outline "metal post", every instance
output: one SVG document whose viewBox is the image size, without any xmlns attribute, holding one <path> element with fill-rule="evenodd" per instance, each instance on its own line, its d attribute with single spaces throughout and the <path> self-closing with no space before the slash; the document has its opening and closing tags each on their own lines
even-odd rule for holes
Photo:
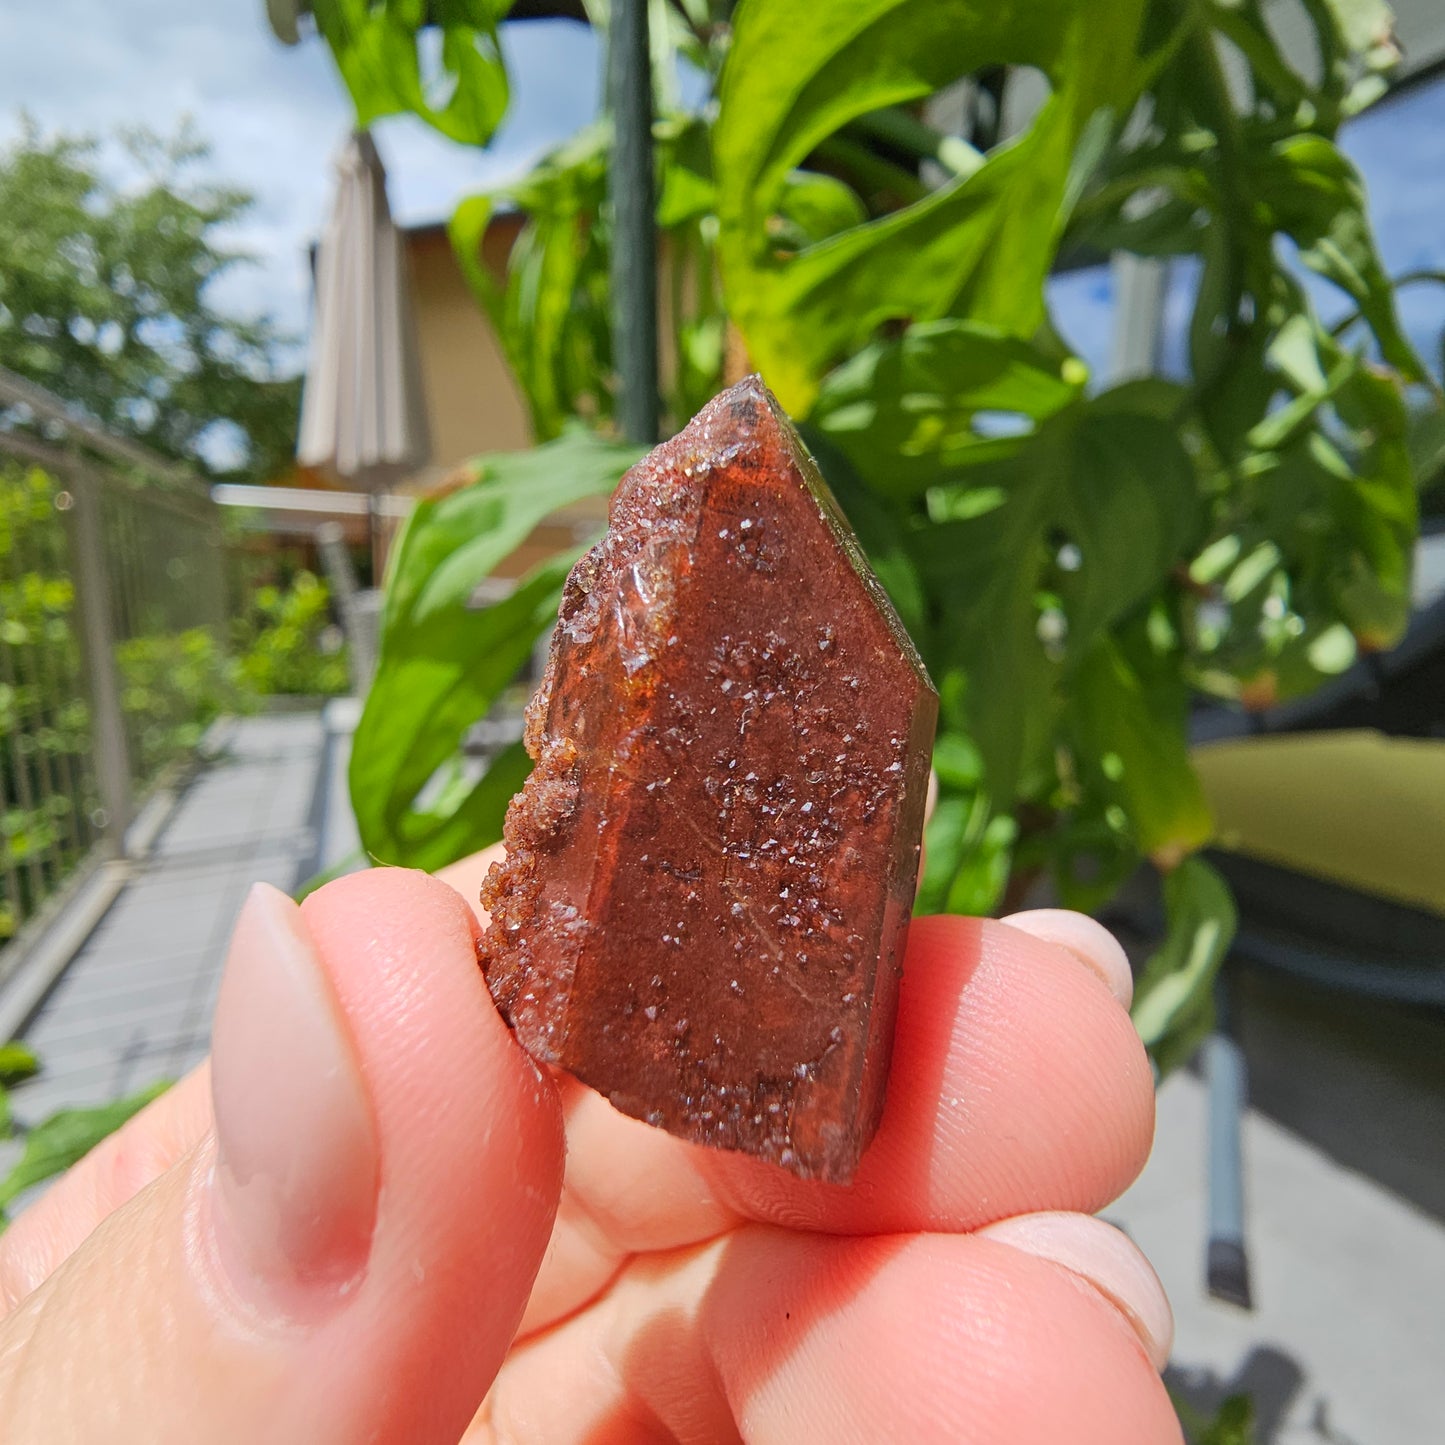
<svg viewBox="0 0 1445 1445">
<path fill-rule="evenodd" d="M 115 642 L 111 614 L 111 592 L 102 535 L 100 484 L 78 466 L 70 472 L 72 567 L 83 661 L 89 695 L 95 772 L 105 814 L 104 837 L 113 856 L 123 856 L 125 831 L 131 819 L 132 804 L 130 763 L 116 671 Z"/>
<path fill-rule="evenodd" d="M 1169 279 L 1168 259 L 1114 252 L 1110 260 L 1114 292 L 1114 323 L 1108 380 L 1115 385 L 1153 375 L 1157 371 L 1162 349 L 1165 305 Z M 1146 99 L 1134 112 L 1125 126 L 1122 141 L 1127 147 L 1143 143 L 1153 119 L 1152 104 Z M 1168 198 L 1160 189 L 1151 187 L 1135 193 L 1126 203 L 1126 214 L 1132 217 L 1146 214 Z"/>
<path fill-rule="evenodd" d="M 613 333 L 619 384 L 619 414 L 625 436 L 637 444 L 652 445 L 658 439 L 658 358 L 651 76 L 648 27 L 648 0 L 613 0 L 608 41 L 608 98 L 616 135 L 609 181 L 614 222 L 611 265 Z"/>
<path fill-rule="evenodd" d="M 354 695 L 365 698 L 374 677 L 377 663 L 380 590 L 374 587 L 363 594 L 358 587 L 341 524 L 333 520 L 321 523 L 316 530 L 316 541 L 348 643 L 351 681 Z M 374 506 L 370 513 L 374 524 L 379 515 Z"/>
<path fill-rule="evenodd" d="M 1109 380 L 1115 384 L 1150 376 L 1157 371 L 1162 341 L 1164 306 L 1168 284 L 1168 264 L 1163 260 L 1117 252 L 1111 258 L 1115 299 L 1115 318 Z"/>
<path fill-rule="evenodd" d="M 1249 1309 L 1253 1306 L 1246 1244 L 1242 1157 L 1242 1117 L 1247 1105 L 1247 1066 L 1242 1049 L 1234 1035 L 1230 981 L 1222 970 L 1215 984 L 1217 1027 L 1204 1043 L 1203 1062 L 1208 1098 L 1208 1135 L 1209 1139 L 1207 1284 L 1211 1296 Z"/>
</svg>

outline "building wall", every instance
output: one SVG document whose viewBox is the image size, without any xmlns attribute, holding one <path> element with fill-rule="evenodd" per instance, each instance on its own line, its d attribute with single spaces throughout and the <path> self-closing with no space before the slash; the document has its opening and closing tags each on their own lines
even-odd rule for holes
<svg viewBox="0 0 1445 1445">
<path fill-rule="evenodd" d="M 417 336 L 433 446 L 432 464 L 417 481 L 421 490 L 446 482 L 450 473 L 464 461 L 481 453 L 524 449 L 534 444 L 530 420 L 490 321 L 469 292 L 443 226 L 427 226 L 405 231 Z M 605 524 L 607 500 L 601 496 L 585 498 L 551 515 L 493 573 L 499 578 L 516 579 L 559 550 L 578 545 L 599 533 Z M 484 236 L 483 257 L 500 282 L 522 218 L 504 215 L 493 219 Z"/>
<path fill-rule="evenodd" d="M 443 227 L 417 228 L 406 233 L 416 327 L 432 437 L 434 466 L 447 471 L 479 452 L 524 449 L 533 443 L 527 412 L 514 384 L 495 333 L 468 290 Z M 488 261 L 500 272 L 518 224 L 514 218 L 502 217 L 489 226 L 486 248 Z"/>
</svg>

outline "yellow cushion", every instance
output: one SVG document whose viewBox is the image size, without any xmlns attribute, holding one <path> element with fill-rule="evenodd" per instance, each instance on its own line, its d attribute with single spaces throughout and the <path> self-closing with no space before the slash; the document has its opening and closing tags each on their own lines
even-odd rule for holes
<svg viewBox="0 0 1445 1445">
<path fill-rule="evenodd" d="M 1195 749 L 1193 758 L 1216 818 L 1219 847 L 1445 915 L 1445 741 L 1390 738 L 1369 730 L 1228 740 Z"/>
</svg>

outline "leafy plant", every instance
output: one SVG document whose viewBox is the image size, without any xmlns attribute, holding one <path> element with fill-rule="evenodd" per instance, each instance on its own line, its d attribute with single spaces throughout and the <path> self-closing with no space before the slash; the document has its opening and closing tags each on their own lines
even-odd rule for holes
<svg viewBox="0 0 1445 1445">
<path fill-rule="evenodd" d="M 1242 1394 L 1232 1396 L 1225 1400 L 1217 1413 L 1211 1419 L 1174 1395 L 1174 1403 L 1190 1445 L 1253 1445 L 1256 1439 L 1254 1410 L 1250 1397 Z"/>
<path fill-rule="evenodd" d="M 353 99 L 361 126 L 388 115 L 414 112 L 452 140 L 485 146 L 503 117 L 509 98 L 507 75 L 500 56 L 497 27 L 511 0 L 440 0 L 431 6 L 416 0 L 309 0 L 303 5 L 287 0 L 279 8 L 291 9 L 290 25 L 301 8 L 313 13 Z M 435 60 L 428 61 L 419 34 L 424 22 L 440 30 L 441 46 Z"/>
<path fill-rule="evenodd" d="M 1340 125 L 1381 94 L 1394 57 L 1388 9 L 1377 0 L 1298 0 L 1318 61 L 1300 68 L 1278 46 L 1259 0 L 1052 0 L 1006 8 L 970 0 L 741 0 L 654 6 L 655 43 L 686 58 L 710 80 L 710 98 L 695 114 L 681 111 L 659 66 L 658 226 L 687 267 L 669 293 L 676 364 L 665 382 L 667 414 L 677 423 L 746 355 L 796 415 L 940 686 L 939 803 L 929 830 L 924 906 L 983 913 L 1006 906 L 1043 873 L 1070 905 L 1099 907 L 1145 857 L 1164 875 L 1170 933 L 1141 978 L 1135 1011 L 1158 1064 L 1175 1064 L 1209 1021 L 1210 983 L 1234 927 L 1229 892 L 1198 854 L 1213 826 L 1187 752 L 1187 713 L 1197 698 L 1256 708 L 1305 693 L 1401 635 L 1407 621 L 1419 482 L 1437 475 L 1440 392 L 1406 338 L 1371 232 L 1362 182 L 1335 142 Z M 599 435 L 477 465 L 473 486 L 417 510 L 391 568 L 379 673 L 353 753 L 352 787 L 365 845 L 382 860 L 436 865 L 493 839 L 526 761 L 509 749 L 482 779 L 417 804 L 546 625 L 568 555 L 558 556 L 492 609 L 465 610 L 475 586 L 551 504 L 608 485 L 624 456 L 606 452 L 614 381 L 608 318 L 607 126 L 567 143 L 506 195 L 527 219 L 502 279 L 485 267 L 479 245 L 496 196 L 465 201 L 451 229 L 462 265 L 497 326 L 542 438 L 579 419 Z M 1045 283 L 1063 253 L 1192 258 L 1197 272 L 1185 376 L 1100 384 L 1052 324 Z M 1010 135 L 945 135 L 929 126 L 922 103 L 944 86 L 1003 68 L 1044 97 Z M 401 67 L 425 17 L 422 8 L 387 4 L 386 46 Z M 1343 324 L 1325 325 L 1302 277 L 1322 277 L 1351 308 Z M 355 94 L 356 66 L 322 23 Z M 386 105 L 440 121 L 393 90 Z M 529 464 L 552 488 L 513 484 Z"/>
<path fill-rule="evenodd" d="M 24 1146 L 20 1156 L 0 1181 L 0 1231 L 8 1224 L 7 1208 L 22 1192 L 66 1170 L 169 1086 L 162 1082 L 133 1095 L 98 1106 L 59 1111 L 24 1133 Z M 10 1108 L 10 1089 L 40 1072 L 41 1064 L 29 1046 L 19 1040 L 0 1045 L 0 1139 L 9 1140 L 16 1134 Z"/>
<path fill-rule="evenodd" d="M 24 1191 L 65 1171 L 168 1088 L 169 1083 L 160 1083 L 133 1095 L 94 1107 L 61 1110 L 25 1133 L 22 1156 L 0 1182 L 0 1230 L 9 1222 L 5 1210 Z M 10 1137 L 7 1100 L 5 1137 Z"/>
<path fill-rule="evenodd" d="M 501 192 L 470 197 L 458 207 L 449 229 L 458 260 L 476 299 L 487 310 L 528 403 L 537 440 L 553 438 L 578 417 L 597 427 L 610 423 L 615 413 L 615 381 L 609 311 L 612 226 L 605 199 L 612 138 L 608 126 L 591 126 L 541 161 L 523 180 Z M 716 271 L 717 222 L 706 125 L 697 117 L 672 115 L 657 123 L 655 141 L 659 173 L 659 284 L 666 296 L 671 363 L 667 400 L 670 422 L 679 427 L 718 390 L 724 362 L 725 316 Z M 505 279 L 497 281 L 481 257 L 481 240 L 500 201 L 520 209 L 527 219 L 508 256 Z"/>
<path fill-rule="evenodd" d="M 249 614 L 238 621 L 235 638 L 241 684 L 259 696 L 289 695 L 324 696 L 344 694 L 349 688 L 348 658 L 331 617 L 329 588 L 326 583 L 305 569 L 297 571 L 286 586 L 267 584 L 256 588 L 250 599 Z"/>
<path fill-rule="evenodd" d="M 237 667 L 210 629 L 196 626 L 177 633 L 148 633 L 117 643 L 115 654 L 120 683 L 120 700 L 131 745 L 132 765 L 140 778 L 149 779 L 167 763 L 197 745 L 211 722 L 223 712 L 242 710 L 250 703 L 238 680 Z"/>
</svg>

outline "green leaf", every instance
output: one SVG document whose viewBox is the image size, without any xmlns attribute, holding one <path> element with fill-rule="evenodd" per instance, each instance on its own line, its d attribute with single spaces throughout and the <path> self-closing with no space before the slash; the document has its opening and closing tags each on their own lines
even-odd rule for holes
<svg viewBox="0 0 1445 1445">
<path fill-rule="evenodd" d="M 802 170 L 791 172 L 786 179 L 779 199 L 779 227 L 773 235 L 780 244 L 791 249 L 800 249 L 862 224 L 867 220 L 867 211 L 860 197 L 849 185 L 834 176 Z"/>
<path fill-rule="evenodd" d="M 1274 227 L 1296 241 L 1304 264 L 1339 287 L 1355 301 L 1387 361 L 1409 379 L 1423 382 L 1427 373 L 1399 324 L 1393 289 L 1378 254 L 1369 223 L 1364 185 L 1350 161 L 1328 140 L 1316 134 L 1299 134 L 1282 139 L 1253 161 L 1252 183 Z"/>
<path fill-rule="evenodd" d="M 468 728 L 483 718 L 530 657 L 537 639 L 555 618 L 563 583 L 577 551 L 541 564 L 503 601 L 472 611 L 460 593 L 454 610 L 392 637 L 389 655 L 383 655 L 354 738 L 349 774 L 350 792 L 362 842 L 368 854 L 381 863 L 435 869 L 495 840 L 500 834 L 500 814 L 482 809 L 487 825 L 473 837 L 463 837 L 458 852 L 456 818 L 482 805 L 469 801 L 484 789 L 485 775 L 466 795 L 449 797 L 449 806 L 424 807 L 417 800 L 439 770 L 459 756 Z"/>
<path fill-rule="evenodd" d="M 1297 601 L 1325 626 L 1338 618 L 1372 651 L 1393 645 L 1408 626 L 1415 538 L 1418 525 L 1418 494 L 1409 452 L 1408 419 L 1398 384 L 1354 358 L 1346 358 L 1330 373 L 1328 398 L 1335 413 L 1289 441 L 1263 473 L 1268 484 L 1258 522 L 1264 534 L 1276 540 L 1300 592 Z M 1277 544 L 1261 541 L 1254 552 Z"/>
<path fill-rule="evenodd" d="M 694 118 L 670 117 L 655 124 L 654 131 L 660 173 L 657 203 L 657 220 L 660 228 L 668 230 L 711 215 L 715 211 L 716 197 L 711 172 L 711 156 L 706 125 Z"/>
<path fill-rule="evenodd" d="M 448 228 L 462 271 L 477 302 L 487 312 L 530 411 L 534 434 L 542 440 L 556 436 L 580 415 L 599 426 L 614 414 L 614 387 L 610 295 L 611 226 L 606 187 L 612 140 L 610 127 L 599 123 L 585 128 L 545 156 L 518 184 L 462 202 Z M 659 255 L 659 285 L 669 300 L 662 314 L 671 323 L 676 366 L 667 368 L 672 415 L 679 424 L 715 392 L 721 367 L 724 323 L 716 285 L 714 200 L 706 126 L 697 117 L 667 116 L 653 126 L 659 185 L 657 221 L 666 238 Z M 487 227 L 504 200 L 526 217 L 507 254 L 504 278 L 496 276 L 483 251 Z"/>
<path fill-rule="evenodd" d="M 1027 484 L 1021 465 L 1008 474 L 1013 484 L 1003 505 L 971 519 L 935 523 L 919 533 L 911 548 L 938 621 L 922 640 L 925 659 L 935 678 L 955 680 L 941 695 L 941 724 L 969 734 L 983 758 L 983 788 L 993 812 L 1008 811 L 1015 801 L 1019 778 L 1053 728 L 1050 693 L 1055 670 L 1038 636 L 1037 583 L 1045 561 L 1040 537 L 1046 490 Z"/>
<path fill-rule="evenodd" d="M 468 600 L 478 584 L 529 536 L 534 527 L 548 515 L 585 497 L 610 492 L 624 471 L 641 455 L 639 448 L 606 440 L 578 426 L 559 439 L 526 451 L 485 455 L 470 463 L 475 479 L 471 484 L 417 504 L 393 549 L 382 618 L 382 648 L 408 640 L 405 629 L 417 627 L 438 614 L 449 615 Z"/>
<path fill-rule="evenodd" d="M 448 236 L 462 273 L 479 307 L 496 318 L 496 309 L 500 303 L 500 288 L 485 262 L 483 248 L 485 236 L 495 210 L 494 199 L 489 193 L 464 199 L 458 204 L 448 225 Z"/>
<path fill-rule="evenodd" d="M 1171 869 L 1211 838 L 1214 822 L 1188 755 L 1188 690 L 1177 669 L 1156 659 L 1153 668 L 1137 668 L 1114 639 L 1104 636 L 1096 642 L 1075 677 L 1070 714 L 1080 767 L 1091 775 L 1085 780 L 1107 800 L 1122 808 L 1139 847 L 1163 872 Z"/>
<path fill-rule="evenodd" d="M 991 328 L 954 320 L 914 325 L 899 339 L 867 346 L 825 378 L 809 420 L 878 492 L 892 496 L 918 496 L 963 468 L 1017 451 L 1033 424 L 1063 409 L 1080 395 L 1088 372 L 1075 358 L 1051 356 L 1030 343 Z M 1012 433 L 999 434 L 999 421 L 1014 421 Z"/>
<path fill-rule="evenodd" d="M 477 588 L 547 515 L 583 497 L 610 491 L 638 451 L 576 430 L 533 451 L 485 458 L 476 463 L 480 479 L 466 488 L 417 505 L 397 545 L 387 584 L 378 669 L 354 738 L 349 773 L 350 791 L 363 846 L 376 861 L 435 869 L 498 838 L 505 804 L 527 773 L 520 748 L 506 749 L 481 778 L 428 808 L 417 801 L 438 771 L 459 757 L 465 733 L 485 714 L 528 659 L 537 639 L 555 619 L 563 581 L 579 549 L 570 549 L 539 564 L 504 600 L 481 608 L 471 604 Z"/>
<path fill-rule="evenodd" d="M 415 115 L 454 141 L 474 145 L 488 144 L 508 107 L 509 87 L 496 27 L 511 4 L 508 0 L 313 0 L 314 15 L 352 97 L 359 127 L 366 128 L 383 117 L 403 113 Z M 441 29 L 440 68 L 429 72 L 424 65 L 422 31 L 434 25 Z"/>
<path fill-rule="evenodd" d="M 169 1082 L 162 1082 L 127 1098 L 97 1107 L 59 1111 L 26 1133 L 23 1155 L 0 1184 L 0 1208 L 6 1206 L 25 1190 L 67 1169 L 169 1087 Z"/>
<path fill-rule="evenodd" d="M 1197 537 L 1203 522 L 1196 466 L 1183 448 L 1176 425 L 1161 419 L 1156 409 L 1178 399 L 1177 390 L 1162 382 L 1131 383 L 1099 397 L 1051 450 L 1051 458 L 1065 468 L 1058 480 L 1059 500 L 1050 520 L 1077 551 L 1055 583 L 1068 621 L 1070 652 L 1080 655 L 1095 635 L 1153 594 Z"/>
<path fill-rule="evenodd" d="M 518 184 L 462 202 L 448 231 L 471 292 L 487 312 L 529 408 L 535 436 L 543 440 L 557 436 L 581 414 L 604 420 L 611 413 L 611 344 L 608 302 L 610 229 L 604 212 L 611 141 L 609 128 L 594 123 L 543 157 Z M 482 252 L 486 229 L 497 204 L 505 199 L 528 218 L 508 251 L 505 282 L 494 279 Z"/>
<path fill-rule="evenodd" d="M 1168 931 L 1162 943 L 1147 961 L 1136 986 L 1132 1014 L 1137 1030 L 1163 1075 L 1187 1061 L 1213 1025 L 1212 986 L 1233 938 L 1237 921 L 1235 905 L 1227 884 L 1207 862 L 1196 856 L 1186 860 L 1162 881 Z"/>
<path fill-rule="evenodd" d="M 1190 1445 L 1256 1445 L 1255 1413 L 1250 1396 L 1242 1394 L 1231 1396 L 1223 1402 L 1217 1414 L 1211 1419 L 1206 1419 L 1201 1412 L 1171 1392 L 1171 1396 Z"/>
<path fill-rule="evenodd" d="M 1303 0 L 1303 8 L 1312 23 L 1319 52 L 1319 67 L 1325 80 L 1321 91 L 1337 103 L 1341 117 L 1352 116 L 1380 97 L 1387 87 L 1385 77 L 1399 63 L 1401 52 L 1394 38 L 1394 15 L 1385 0 Z"/>
<path fill-rule="evenodd" d="M 1236 46 L 1249 65 L 1252 83 L 1257 95 L 1267 95 L 1278 112 L 1287 116 L 1295 115 L 1303 119 L 1313 115 L 1313 94 L 1304 77 L 1292 67 L 1275 41 L 1261 7 L 1254 4 L 1227 3 L 1210 5 L 1208 10 L 1209 20 L 1213 28 Z"/>
<path fill-rule="evenodd" d="M 1412 469 L 1419 482 L 1420 490 L 1424 492 L 1437 485 L 1445 474 L 1445 407 L 1437 405 L 1412 410 L 1408 422 L 1408 447 Z"/>
<path fill-rule="evenodd" d="M 1006 886 L 1018 831 L 1014 818 L 1004 815 L 990 817 L 988 796 L 974 785 L 956 791 L 952 782 L 941 782 L 939 800 L 925 832 L 924 870 L 916 906 L 919 913 L 952 912 L 984 917 L 995 910 Z M 965 738 L 944 734 L 935 746 L 947 770 L 950 755 L 970 746 Z"/>
<path fill-rule="evenodd" d="M 0 1046 L 0 1087 L 10 1087 L 33 1076 L 39 1071 L 40 1063 L 33 1050 L 26 1044 L 17 1039 Z"/>
<path fill-rule="evenodd" d="M 936 678 L 959 674 L 964 681 L 951 724 L 970 733 L 984 758 L 984 784 L 996 811 L 1012 808 L 1021 779 L 1046 760 L 1052 745 L 1058 686 L 1087 655 L 1095 637 L 1159 590 L 1199 525 L 1198 481 L 1176 433 L 1158 415 L 1178 400 L 1172 388 L 1151 384 L 1121 388 L 1090 401 L 1078 401 L 1051 417 L 1010 456 L 971 468 L 970 487 L 941 488 L 940 505 L 976 500 L 986 505 L 962 508 L 909 537 L 909 547 L 937 622 L 923 637 L 923 652 Z M 1042 594 L 1047 583 L 1066 619 L 1063 638 L 1049 641 Z"/>
<path fill-rule="evenodd" d="M 714 144 L 723 273 L 729 305 L 757 366 L 791 412 L 806 414 L 823 375 L 889 320 L 930 321 L 954 314 L 1019 335 L 1031 335 L 1044 316 L 1043 289 L 1078 178 L 1072 164 L 1098 113 L 1125 114 L 1143 75 L 1137 48 L 1144 5 L 1135 0 L 1044 0 L 1031 6 L 989 6 L 978 0 L 858 0 L 844 8 L 808 0 L 743 0 L 734 17 L 733 44 L 724 70 Z M 978 168 L 892 214 L 844 230 L 793 254 L 778 251 L 774 227 L 794 170 L 849 122 L 890 107 L 907 107 L 960 77 L 1000 63 L 1037 66 L 1054 89 L 1026 133 L 993 151 Z"/>
<path fill-rule="evenodd" d="M 300 903 L 313 893 L 339 878 L 370 865 L 363 849 L 357 848 L 329 867 L 310 876 L 293 891 L 294 902 Z"/>
<path fill-rule="evenodd" d="M 1070 231 L 1070 240 L 1103 253 L 1126 251 L 1137 255 L 1162 257 L 1191 254 L 1199 251 L 1202 231 L 1208 220 L 1197 200 L 1175 195 L 1161 197 L 1155 204 L 1137 211 L 1124 207 L 1082 220 Z"/>
</svg>

